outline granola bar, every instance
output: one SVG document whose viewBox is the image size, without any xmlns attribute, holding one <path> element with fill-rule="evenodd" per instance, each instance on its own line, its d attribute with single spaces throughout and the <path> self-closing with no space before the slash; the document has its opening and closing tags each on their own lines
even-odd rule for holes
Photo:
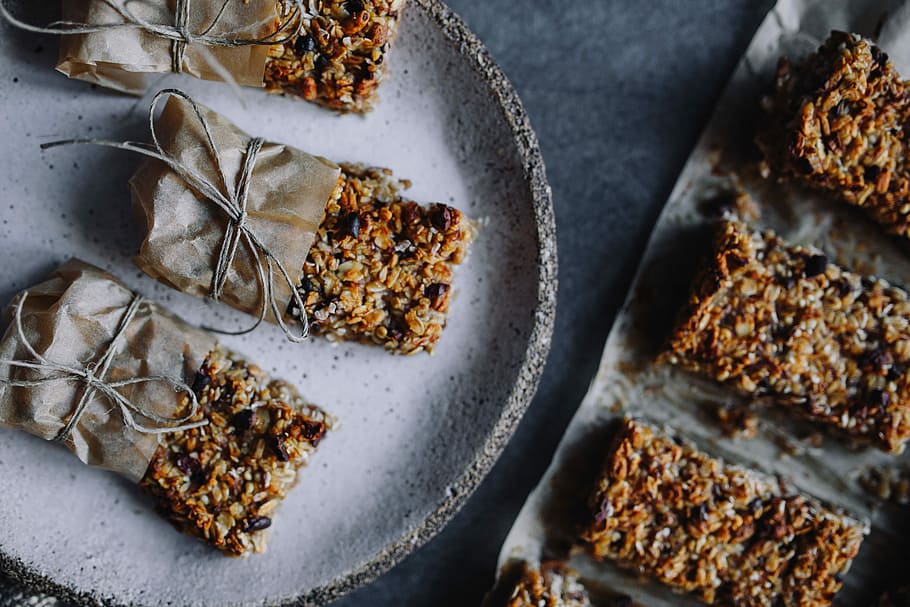
<svg viewBox="0 0 910 607">
<path fill-rule="evenodd" d="M 855 34 L 834 31 L 819 50 L 795 65 L 784 58 L 779 63 L 774 94 L 768 100 L 769 126 L 757 139 L 770 169 L 782 176 L 834 194 L 848 203 L 862 208 L 891 232 L 905 237 L 910 236 L 910 167 L 907 160 L 905 123 L 910 115 L 910 92 L 887 55 L 871 42 Z"/>
<path fill-rule="evenodd" d="M 404 0 L 316 0 L 307 4 L 315 7 L 314 13 L 305 17 L 298 35 L 285 43 L 271 48 L 264 79 L 268 91 L 290 93 L 334 110 L 362 113 L 368 111 L 375 99 L 377 88 L 384 74 L 383 63 L 395 37 Z M 286 13 L 291 8 L 285 3 L 279 3 L 279 11 Z"/>
<path fill-rule="evenodd" d="M 560 563 L 545 563 L 538 569 L 524 564 L 522 576 L 510 594 L 506 607 L 590 607 L 591 603 L 586 590 L 579 581 L 576 573 L 567 569 Z"/>
<path fill-rule="evenodd" d="M 401 197 L 401 191 L 411 185 L 408 181 L 394 179 L 390 170 L 342 164 L 343 187 L 340 196 L 329 203 L 304 267 L 304 276 L 300 288 L 305 304 L 305 310 L 312 332 L 336 340 L 357 341 L 382 345 L 389 351 L 406 354 L 432 350 L 445 327 L 455 266 L 463 262 L 474 233 L 472 225 L 457 209 L 441 204 L 423 206 Z M 299 317 L 300 310 L 291 308 L 291 314 Z"/>
<path fill-rule="evenodd" d="M 841 585 L 841 578 L 858 552 L 865 529 L 861 523 L 827 509 L 805 496 L 783 494 L 778 484 L 754 472 L 712 458 L 684 442 L 637 421 L 625 420 L 611 447 L 605 469 L 591 500 L 593 520 L 582 535 L 595 559 L 614 561 L 620 566 L 647 575 L 675 589 L 693 594 L 708 604 L 755 606 L 829 606 Z"/>
<path fill-rule="evenodd" d="M 260 369 L 221 349 L 216 349 L 209 354 L 193 385 L 202 409 L 195 418 L 209 421 L 206 426 L 164 436 L 140 485 L 145 491 L 156 499 L 158 510 L 181 531 L 200 538 L 231 556 L 241 556 L 264 551 L 266 544 L 266 529 L 270 527 L 275 509 L 297 481 L 298 469 L 306 463 L 331 425 L 331 419 L 321 410 L 303 400 L 293 387 L 283 382 L 273 381 Z"/>
<path fill-rule="evenodd" d="M 769 395 L 780 405 L 846 435 L 893 453 L 899 453 L 910 435 L 910 387 L 906 370 L 910 361 L 910 301 L 907 293 L 883 280 L 856 275 L 833 264 L 816 249 L 789 245 L 771 232 L 754 231 L 741 222 L 723 222 L 714 247 L 713 256 L 697 280 L 682 320 L 670 338 L 669 350 L 660 358 L 732 386 L 745 395 Z"/>
</svg>

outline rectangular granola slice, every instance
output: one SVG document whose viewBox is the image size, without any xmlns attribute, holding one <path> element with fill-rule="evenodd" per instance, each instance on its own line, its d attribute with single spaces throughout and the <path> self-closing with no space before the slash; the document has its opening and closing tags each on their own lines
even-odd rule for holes
<svg viewBox="0 0 910 607">
<path fill-rule="evenodd" d="M 640 422 L 626 420 L 611 446 L 605 469 L 591 499 L 593 521 L 582 534 L 594 557 L 652 577 L 677 590 L 691 593 L 707 603 L 725 605 L 817 607 L 829 605 L 840 588 L 843 575 L 858 552 L 866 528 L 861 523 L 827 509 L 805 496 L 783 494 L 778 484 L 754 472 L 708 456 L 689 445 Z"/>
<path fill-rule="evenodd" d="M 401 191 L 410 186 L 409 182 L 395 179 L 390 170 L 342 164 L 343 189 L 340 196 L 329 203 L 304 267 L 304 276 L 300 287 L 312 333 L 337 340 L 357 341 L 382 345 L 389 351 L 406 354 L 432 350 L 445 327 L 455 266 L 463 261 L 474 235 L 474 227 L 457 209 L 441 204 L 422 206 L 401 196 Z M 299 310 L 291 309 L 292 315 L 299 317 Z"/>
<path fill-rule="evenodd" d="M 525 564 L 521 577 L 510 594 L 505 607 L 591 607 L 591 601 L 585 588 L 579 581 L 576 573 L 566 568 L 560 563 L 543 563 L 540 568 L 535 568 Z"/>
<path fill-rule="evenodd" d="M 369 110 L 375 100 L 377 88 L 385 72 L 383 64 L 396 35 L 404 0 L 318 0 L 303 4 L 316 7 L 315 14 L 306 16 L 296 37 L 271 49 L 264 79 L 267 91 L 289 93 L 334 110 L 363 113 Z M 279 10 L 286 13 L 290 8 L 287 3 L 279 3 Z"/>
<path fill-rule="evenodd" d="M 202 419 L 209 421 L 207 426 L 165 435 L 140 484 L 144 491 L 155 498 L 159 512 L 181 531 L 200 538 L 231 556 L 243 556 L 264 551 L 267 537 L 265 531 L 271 525 L 273 512 L 297 481 L 298 471 L 308 460 L 331 425 L 331 418 L 318 408 L 307 403 L 290 384 L 272 380 L 260 369 L 221 349 L 210 352 L 193 385 L 201 408 L 194 421 Z"/>
<path fill-rule="evenodd" d="M 840 268 L 815 249 L 789 245 L 773 233 L 753 230 L 741 222 L 724 222 L 715 241 L 712 257 L 697 279 L 683 317 L 671 337 L 668 350 L 660 358 L 729 385 L 746 395 L 770 395 L 778 404 L 835 430 L 893 453 L 901 452 L 910 434 L 910 388 L 907 371 L 910 358 L 910 303 L 906 292 L 880 279 L 860 276 Z"/>
<path fill-rule="evenodd" d="M 794 65 L 783 57 L 779 63 L 774 94 L 767 100 L 769 115 L 767 128 L 759 135 L 758 144 L 763 150 L 768 168 L 779 175 L 834 194 L 848 203 L 865 209 L 873 218 L 894 233 L 906 237 L 910 236 L 910 172 L 908 165 L 905 123 L 910 115 L 910 92 L 887 55 L 871 42 L 855 34 L 835 31 L 816 52 Z"/>
</svg>

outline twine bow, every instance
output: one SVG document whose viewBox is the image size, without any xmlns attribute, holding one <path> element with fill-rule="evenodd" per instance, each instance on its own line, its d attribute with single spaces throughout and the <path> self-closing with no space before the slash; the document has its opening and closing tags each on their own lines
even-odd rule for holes
<svg viewBox="0 0 910 607">
<path fill-rule="evenodd" d="M 141 296 L 136 295 L 127 308 L 110 343 L 98 359 L 80 368 L 52 361 L 38 353 L 26 337 L 21 316 L 28 292 L 24 292 L 16 306 L 14 321 L 19 340 L 31 356 L 33 361 L 13 360 L 0 360 L 0 365 L 46 372 L 44 376 L 35 380 L 12 380 L 0 379 L 0 384 L 12 387 L 38 387 L 48 383 L 63 381 L 82 382 L 83 388 L 80 399 L 65 425 L 53 440 L 63 442 L 69 438 L 84 413 L 93 396 L 98 393 L 120 409 L 124 424 L 135 432 L 152 435 L 183 431 L 207 425 L 208 421 L 188 422 L 198 412 L 199 404 L 195 394 L 189 386 L 182 382 L 166 376 L 153 375 L 117 381 L 106 381 L 104 377 L 108 371 L 128 325 L 132 322 L 144 300 Z M 182 417 L 172 418 L 161 416 L 136 404 L 118 392 L 118 388 L 153 382 L 168 383 L 178 391 L 184 391 L 191 399 L 191 411 Z M 134 413 L 155 423 L 161 426 L 146 426 L 136 421 Z"/>
<path fill-rule="evenodd" d="M 206 327 L 211 330 L 230 335 L 243 335 L 254 331 L 266 318 L 270 309 L 277 323 L 291 342 L 300 343 L 309 338 L 309 324 L 304 311 L 305 305 L 294 280 L 281 261 L 274 255 L 247 223 L 248 217 L 247 207 L 250 183 L 256 160 L 264 142 L 261 138 L 254 138 L 248 143 L 236 187 L 228 180 L 209 126 L 199 106 L 184 92 L 174 89 L 165 89 L 156 94 L 150 107 L 149 116 L 152 144 L 107 141 L 94 139 L 76 139 L 42 144 L 41 148 L 46 149 L 63 145 L 86 144 L 98 145 L 131 151 L 162 161 L 194 190 L 219 208 L 227 217 L 228 223 L 215 266 L 209 296 L 217 302 L 222 298 L 230 270 L 242 241 L 253 260 L 261 295 L 261 305 L 258 319 L 252 327 L 239 331 L 227 331 Z M 167 96 L 179 97 L 190 103 L 204 131 L 209 152 L 221 183 L 214 184 L 192 167 L 182 163 L 164 150 L 155 131 L 155 112 L 160 101 Z M 300 310 L 301 332 L 297 334 L 282 320 L 287 306 L 282 309 L 275 296 L 276 269 L 292 294 L 292 302 Z"/>
<path fill-rule="evenodd" d="M 211 35 L 232 0 L 225 0 L 212 22 L 200 33 L 191 32 L 188 25 L 191 9 L 191 0 L 176 0 L 174 25 L 169 25 L 149 22 L 135 14 L 129 5 L 140 0 L 123 0 L 119 4 L 113 0 L 97 0 L 109 6 L 123 19 L 123 23 L 95 24 L 59 20 L 42 27 L 30 24 L 14 17 L 6 6 L 5 0 L 0 0 L 0 15 L 13 26 L 35 33 L 61 35 L 76 35 L 126 29 L 135 29 L 171 41 L 172 51 L 172 71 L 179 73 L 183 70 L 185 52 L 188 45 L 199 45 L 205 47 L 235 47 L 259 45 L 280 45 L 290 40 L 297 34 L 301 22 L 306 14 L 302 0 L 284 0 L 293 8 L 275 32 L 260 38 L 243 38 L 244 34 L 268 24 L 273 18 L 269 18 L 250 25 L 247 31 L 228 32 L 218 35 Z M 207 60 L 217 71 L 221 66 L 205 53 Z"/>
</svg>

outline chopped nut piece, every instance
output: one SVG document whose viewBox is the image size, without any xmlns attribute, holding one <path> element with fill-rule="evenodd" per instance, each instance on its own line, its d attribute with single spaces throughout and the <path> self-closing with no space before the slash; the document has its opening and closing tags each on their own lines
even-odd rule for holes
<svg viewBox="0 0 910 607">
<path fill-rule="evenodd" d="M 745 469 L 724 463 L 637 421 L 626 420 L 613 442 L 602 477 L 592 497 L 593 521 L 581 537 L 589 543 L 594 557 L 655 578 L 673 588 L 693 593 L 708 604 L 763 606 L 790 606 L 819 607 L 829 605 L 841 586 L 841 579 L 860 548 L 865 527 L 859 522 L 833 512 L 801 495 L 783 495 L 776 482 Z"/>
<path fill-rule="evenodd" d="M 736 437 L 749 439 L 754 438 L 757 434 L 759 423 L 757 416 L 745 407 L 717 404 L 712 406 L 712 415 L 726 436 L 737 438 Z"/>
<path fill-rule="evenodd" d="M 910 116 L 910 93 L 886 54 L 868 40 L 854 34 L 834 32 L 818 50 L 796 65 L 782 57 L 778 68 L 775 91 L 770 100 L 769 127 L 757 138 L 768 166 L 779 175 L 835 194 L 848 203 L 865 209 L 873 218 L 894 233 L 906 237 L 910 236 L 910 168 L 907 161 L 905 124 Z"/>
<path fill-rule="evenodd" d="M 390 170 L 343 164 L 343 188 L 339 197 L 329 203 L 305 265 L 300 288 L 312 332 L 336 340 L 357 341 L 382 345 L 389 351 L 407 354 L 432 350 L 445 327 L 455 266 L 463 261 L 474 235 L 473 225 L 457 210 L 439 203 L 425 207 L 401 197 L 400 192 L 410 184 L 393 178 Z M 299 316 L 299 311 L 291 309 L 292 315 Z"/>
<path fill-rule="evenodd" d="M 565 568 L 560 563 L 544 563 L 539 570 L 525 565 L 524 574 L 512 592 L 505 607 L 590 607 L 591 603 L 586 590 L 578 580 L 574 572 Z"/>
<path fill-rule="evenodd" d="M 231 556 L 241 556 L 265 550 L 266 540 L 264 530 L 272 525 L 271 515 L 277 504 L 297 482 L 298 469 L 305 464 L 332 423 L 323 411 L 305 402 L 289 384 L 272 380 L 261 370 L 235 358 L 231 353 L 217 349 L 209 354 L 200 372 L 208 381 L 197 380 L 197 396 L 202 409 L 194 420 L 207 419 L 209 424 L 196 429 L 165 435 L 140 486 L 157 500 L 158 510 L 181 531 L 200 538 Z M 263 447 L 268 444 L 280 444 L 280 453 Z"/>
<path fill-rule="evenodd" d="M 315 14 L 305 16 L 298 35 L 284 44 L 272 48 L 265 72 L 265 84 L 268 91 L 294 94 L 334 110 L 366 113 L 371 108 L 376 96 L 376 90 L 384 74 L 383 64 L 396 34 L 404 0 L 317 0 L 306 4 L 316 7 Z M 290 4 L 278 2 L 279 10 L 284 15 L 291 9 Z"/>
<path fill-rule="evenodd" d="M 715 244 L 713 257 L 697 280 L 683 319 L 671 337 L 669 350 L 660 358 L 729 385 L 748 395 L 770 395 L 781 405 L 857 439 L 874 444 L 885 451 L 899 453 L 910 436 L 910 387 L 906 371 L 910 356 L 910 299 L 906 292 L 878 279 L 861 277 L 832 264 L 815 250 L 789 245 L 771 232 L 756 232 L 739 222 L 724 222 Z"/>
<path fill-rule="evenodd" d="M 910 470 L 905 468 L 881 467 L 870 467 L 859 479 L 859 483 L 868 494 L 882 501 L 890 501 L 902 505 L 910 503 Z"/>
</svg>

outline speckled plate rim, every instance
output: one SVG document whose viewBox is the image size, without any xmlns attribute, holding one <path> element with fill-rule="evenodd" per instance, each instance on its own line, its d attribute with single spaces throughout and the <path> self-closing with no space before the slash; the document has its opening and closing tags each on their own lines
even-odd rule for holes
<svg viewBox="0 0 910 607">
<path fill-rule="evenodd" d="M 535 395 L 549 353 L 555 321 L 557 294 L 557 247 L 555 215 L 544 163 L 538 140 L 524 107 L 516 91 L 483 44 L 458 15 L 440 0 L 411 0 L 412 4 L 426 12 L 457 50 L 482 76 L 508 124 L 523 165 L 525 181 L 529 185 L 537 233 L 538 255 L 537 263 L 538 287 L 534 325 L 530 334 L 528 348 L 517 378 L 499 419 L 465 471 L 451 487 L 451 492 L 436 509 L 410 531 L 359 567 L 327 584 L 295 597 L 287 597 L 273 603 L 263 603 L 271 607 L 310 606 L 325 605 L 378 578 L 438 534 L 467 501 L 497 461 Z M 74 604 L 106 606 L 118 604 L 114 599 L 71 589 L 33 571 L 23 562 L 0 552 L 0 571 L 32 590 L 49 594 Z"/>
</svg>

